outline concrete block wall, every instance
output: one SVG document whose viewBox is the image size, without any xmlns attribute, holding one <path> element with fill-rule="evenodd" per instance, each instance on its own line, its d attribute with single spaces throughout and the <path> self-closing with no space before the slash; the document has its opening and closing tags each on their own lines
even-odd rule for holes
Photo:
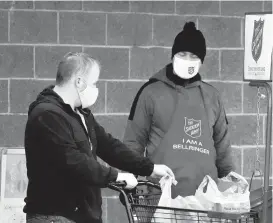
<svg viewBox="0 0 273 223">
<path fill-rule="evenodd" d="M 0 8 L 0 148 L 23 148 L 25 123 L 27 119 L 27 110 L 30 103 L 44 87 L 54 82 L 58 60 L 69 51 L 87 52 L 100 60 L 102 64 L 102 70 L 99 83 L 100 93 L 99 98 L 93 109 L 99 122 L 111 133 L 117 138 L 122 139 L 131 104 L 136 93 L 142 84 L 154 73 L 170 62 L 171 47 L 175 36 L 182 29 L 185 21 L 194 21 L 205 36 L 208 49 L 204 64 L 200 72 L 204 79 L 219 89 L 222 95 L 230 125 L 231 133 L 233 156 L 236 161 L 236 171 L 249 179 L 255 158 L 256 114 L 256 89 L 250 87 L 242 81 L 243 75 L 244 33 L 244 12 L 272 11 L 272 1 L 221 1 L 214 1 L 118 1 L 101 2 L 95 1 L 44 2 L 38 1 L 0 1 Z M 116 193 L 103 189 L 103 198 L 104 222 L 119 223 L 126 222 L 124 207 L 119 204 Z M 261 104 L 261 151 L 262 163 L 264 159 L 266 105 L 263 100 Z M 255 185 L 259 187 L 259 182 L 254 181 Z"/>
</svg>

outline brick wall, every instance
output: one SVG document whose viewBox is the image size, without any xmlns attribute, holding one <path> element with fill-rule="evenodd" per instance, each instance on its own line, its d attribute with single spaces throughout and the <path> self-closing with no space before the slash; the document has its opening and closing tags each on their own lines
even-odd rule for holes
<svg viewBox="0 0 273 223">
<path fill-rule="evenodd" d="M 23 148 L 24 130 L 27 117 L 27 110 L 29 104 L 43 88 L 54 81 L 58 61 L 67 51 L 81 51 L 89 53 L 99 59 L 102 63 L 102 71 L 99 83 L 100 95 L 94 109 L 96 116 L 101 124 L 116 137 L 122 139 L 130 106 L 135 95 L 140 86 L 154 73 L 170 61 L 170 51 L 173 40 L 177 33 L 183 28 L 184 22 L 190 20 L 195 21 L 199 29 L 203 31 L 207 41 L 208 52 L 201 73 L 204 79 L 219 89 L 222 94 L 231 128 L 233 157 L 236 161 L 236 171 L 246 177 L 250 177 L 250 171 L 254 162 L 255 148 L 256 106 L 255 89 L 249 87 L 247 83 L 242 82 L 244 45 L 243 44 L 244 13 L 254 11 L 272 11 L 272 2 L 268 1 L 238 2 L 231 1 L 189 2 L 174 1 L 160 2 L 82 2 L 22 2 L 0 1 L 0 8 L 0 148 Z M 126 222 L 124 209 L 116 198 L 117 194 L 105 189 L 103 193 L 104 199 L 103 205 L 105 222 Z M 266 104 L 262 102 L 262 115 L 260 123 L 262 127 L 261 150 L 262 162 L 264 149 L 265 137 Z"/>
</svg>

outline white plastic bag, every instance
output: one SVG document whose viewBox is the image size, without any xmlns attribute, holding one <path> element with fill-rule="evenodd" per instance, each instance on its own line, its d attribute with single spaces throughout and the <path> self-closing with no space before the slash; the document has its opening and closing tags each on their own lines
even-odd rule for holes
<svg viewBox="0 0 273 223">
<path fill-rule="evenodd" d="M 210 176 L 206 176 L 201 184 L 197 190 L 195 195 L 197 199 L 203 206 L 207 210 L 217 211 L 221 212 L 238 213 L 244 213 L 250 211 L 250 195 L 248 182 L 240 175 L 232 171 L 228 176 L 219 180 L 218 187 L 215 182 Z"/>
<path fill-rule="evenodd" d="M 171 188 L 172 184 L 178 183 L 169 177 L 165 177 L 160 180 L 160 182 L 162 193 L 158 205 L 160 207 L 164 207 L 184 209 L 205 210 L 201 204 L 196 198 L 195 196 L 189 196 L 184 198 L 180 196 L 178 196 L 174 199 L 171 198 Z M 161 223 L 180 223 L 197 222 L 197 221 L 201 223 L 206 222 L 207 218 L 206 216 L 200 218 L 200 215 L 198 219 L 198 217 L 196 212 L 183 211 L 177 211 L 162 209 L 158 208 L 155 213 L 152 222 Z M 175 220 L 174 218 L 175 215 Z"/>
</svg>

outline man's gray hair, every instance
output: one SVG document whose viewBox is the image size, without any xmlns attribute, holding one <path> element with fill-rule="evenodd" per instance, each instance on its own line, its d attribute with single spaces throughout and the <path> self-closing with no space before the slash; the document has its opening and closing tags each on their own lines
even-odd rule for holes
<svg viewBox="0 0 273 223">
<path fill-rule="evenodd" d="M 97 60 L 85 53 L 77 52 L 68 52 L 63 58 L 59 64 L 56 79 L 56 85 L 62 85 L 69 81 L 73 75 L 79 75 L 83 76 L 87 75 L 89 70 L 95 65 L 99 66 L 100 68 L 100 64 L 98 60 Z"/>
</svg>

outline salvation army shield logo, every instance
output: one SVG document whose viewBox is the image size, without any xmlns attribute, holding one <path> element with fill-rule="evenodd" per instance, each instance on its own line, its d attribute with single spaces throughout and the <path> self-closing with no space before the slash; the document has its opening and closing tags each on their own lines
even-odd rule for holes
<svg viewBox="0 0 273 223">
<path fill-rule="evenodd" d="M 201 136 L 201 120 L 187 119 L 189 118 L 185 117 L 185 121 L 184 130 L 187 135 L 193 138 L 197 138 Z"/>
<path fill-rule="evenodd" d="M 194 72 L 194 67 L 188 67 L 188 72 L 191 76 Z"/>
<path fill-rule="evenodd" d="M 252 39 L 252 48 L 251 46 L 252 52 L 252 56 L 256 63 L 259 59 L 262 51 L 263 37 L 264 20 L 261 20 L 261 17 L 258 21 L 254 20 L 253 36 Z"/>
</svg>

